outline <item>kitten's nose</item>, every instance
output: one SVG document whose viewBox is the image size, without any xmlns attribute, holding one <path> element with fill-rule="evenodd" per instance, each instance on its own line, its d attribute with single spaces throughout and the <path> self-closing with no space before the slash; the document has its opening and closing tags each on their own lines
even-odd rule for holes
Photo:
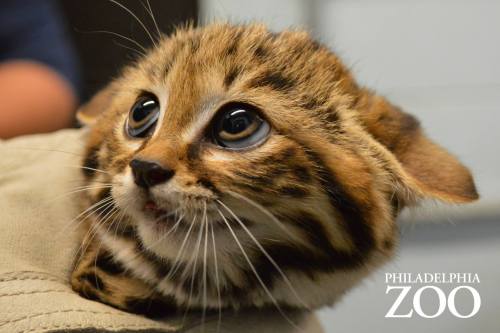
<svg viewBox="0 0 500 333">
<path fill-rule="evenodd" d="M 175 172 L 173 170 L 164 168 L 160 164 L 153 162 L 135 159 L 130 162 L 130 166 L 133 174 L 135 183 L 139 186 L 144 188 L 148 188 L 165 182 L 172 178 Z"/>
</svg>

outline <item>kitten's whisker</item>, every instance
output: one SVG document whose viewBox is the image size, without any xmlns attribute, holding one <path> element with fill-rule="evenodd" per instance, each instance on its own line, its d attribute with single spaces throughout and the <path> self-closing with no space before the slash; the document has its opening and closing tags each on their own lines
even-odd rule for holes
<svg viewBox="0 0 500 333">
<path fill-rule="evenodd" d="M 238 199 L 242 200 L 256 208 L 267 216 L 272 221 L 285 232 L 289 236 L 294 239 L 300 241 L 302 244 L 304 241 L 298 235 L 294 234 L 289 230 L 288 229 L 283 222 L 282 222 L 273 214 L 267 209 L 258 203 L 245 196 L 235 192 L 231 191 L 227 191 L 225 192 Z"/>
<path fill-rule="evenodd" d="M 111 188 L 114 186 L 110 185 L 100 185 L 98 186 L 84 186 L 57 196 L 46 202 L 46 204 L 49 204 L 73 194 L 77 194 L 78 193 L 83 192 L 94 189 L 102 189 Z"/>
<path fill-rule="evenodd" d="M 117 238 L 118 236 L 118 231 L 120 228 L 124 220 L 126 215 L 125 210 L 122 209 L 121 212 L 120 219 L 116 226 L 115 227 L 114 238 Z M 127 199 L 127 205 L 128 203 L 129 199 L 128 201 Z"/>
<path fill-rule="evenodd" d="M 90 217 L 91 215 L 95 215 L 95 219 L 91 225 L 87 233 L 87 236 L 91 236 L 87 246 L 88 247 L 95 236 L 97 229 L 104 223 L 103 219 L 105 218 L 117 208 L 113 197 L 108 196 L 110 200 L 108 200 L 106 204 L 96 209 L 88 214 L 86 218 Z M 87 248 L 84 249 L 83 253 L 86 253 Z M 111 208 L 111 210 L 108 209 Z"/>
<path fill-rule="evenodd" d="M 66 151 L 56 149 L 40 148 L 19 147 L 11 147 L 12 149 L 16 149 L 30 150 L 37 151 L 54 152 L 63 153 L 75 156 L 82 157 L 84 156 L 82 155 L 77 153 Z"/>
<path fill-rule="evenodd" d="M 205 219 L 203 223 L 204 231 L 204 246 L 203 269 L 203 300 L 202 305 L 203 303 L 202 312 L 202 325 L 203 333 L 205 330 L 206 309 L 207 303 L 207 255 L 208 233 L 208 217 L 206 213 L 205 212 Z M 206 206 L 206 202 L 204 200 L 204 211 L 206 212 L 207 208 Z"/>
<path fill-rule="evenodd" d="M 105 214 L 105 217 L 103 217 L 103 219 L 97 220 L 92 225 L 92 226 L 87 234 L 88 241 L 86 245 L 82 250 L 82 256 L 86 253 L 89 247 L 91 246 L 95 239 L 98 234 L 99 230 L 106 222 L 104 219 L 107 216 L 108 216 L 109 212 Z M 102 244 L 102 240 L 99 238 L 96 239 L 99 241 L 99 249 Z M 115 209 L 114 207 L 111 211 L 112 211 L 116 210 Z"/>
<path fill-rule="evenodd" d="M 170 228 L 168 232 L 167 232 L 163 235 L 157 240 L 151 244 L 147 245 L 144 245 L 144 250 L 141 251 L 137 254 L 140 254 L 144 252 L 146 250 L 150 251 L 153 250 L 154 246 L 160 243 L 168 237 L 168 235 L 174 232 L 174 227 L 175 229 L 177 225 L 181 223 L 184 215 L 181 215 L 177 221 L 174 225 L 174 226 Z"/>
<path fill-rule="evenodd" d="M 103 206 L 100 205 L 102 205 L 109 202 L 113 198 L 111 196 L 107 196 L 89 207 L 80 213 L 74 218 L 70 221 L 66 223 L 66 225 L 56 234 L 56 238 L 61 233 L 65 231 L 65 229 L 73 224 L 73 222 L 77 222 L 75 226 L 75 228 L 89 216 L 94 212 L 98 210 Z M 79 221 L 77 220 L 81 218 L 83 218 Z"/>
<path fill-rule="evenodd" d="M 139 47 L 140 50 L 133 49 L 136 51 L 144 55 L 147 51 L 146 48 L 139 43 L 135 40 L 131 38 L 115 32 L 111 31 L 103 30 L 99 30 L 85 31 L 77 29 L 77 32 L 90 34 L 97 33 L 108 34 L 114 36 L 119 37 L 134 44 L 135 46 Z"/>
<path fill-rule="evenodd" d="M 109 203 L 107 208 L 102 211 L 96 219 L 96 223 L 92 224 L 92 226 L 89 231 L 93 232 L 92 240 L 95 236 L 96 236 L 101 226 L 103 226 L 113 215 L 118 209 L 118 207 L 114 204 L 114 200 Z M 111 209 L 107 213 L 106 210 L 111 207 Z M 104 216 L 101 217 L 101 216 L 104 212 Z M 85 251 L 83 252 L 86 252 L 86 248 Z"/>
<path fill-rule="evenodd" d="M 112 214 L 105 220 L 103 221 L 101 225 L 103 225 L 107 223 L 110 219 L 111 218 L 113 218 L 106 231 L 107 234 L 111 229 L 113 225 L 116 221 L 118 217 L 118 215 L 114 215 L 118 212 L 119 212 L 119 208 L 115 205 L 112 210 Z M 103 239 L 99 239 L 99 243 L 94 260 L 94 266 L 96 270 L 97 268 L 97 260 L 103 243 Z M 98 231 L 99 230 L 95 231 L 98 232 Z"/>
<path fill-rule="evenodd" d="M 211 229 L 212 242 L 213 248 L 214 265 L 215 271 L 215 276 L 216 288 L 218 303 L 218 317 L 217 328 L 216 332 L 219 333 L 222 317 L 222 307 L 221 300 L 220 287 L 220 283 L 218 271 L 217 251 L 216 247 L 215 236 L 212 222 L 210 225 Z"/>
<path fill-rule="evenodd" d="M 235 213 L 226 205 L 220 200 L 215 200 L 228 211 L 252 240 L 277 271 L 281 276 L 288 287 L 292 292 L 297 299 L 305 308 L 309 309 L 309 307 L 302 299 L 286 275 L 275 261 L 269 254 L 249 229 L 245 225 Z"/>
<path fill-rule="evenodd" d="M 183 323 L 184 323 L 188 311 L 191 304 L 192 297 L 194 285 L 194 281 L 197 270 L 197 263 L 200 250 L 202 237 L 203 233 L 202 234 L 203 229 L 201 223 L 199 226 L 198 238 L 196 248 L 196 250 L 194 251 L 190 261 L 192 266 L 191 273 L 190 290 L 187 302 L 187 307 L 183 317 Z M 206 214 L 205 210 L 204 213 L 202 217 L 202 222 L 204 219 Z M 189 270 L 190 267 L 191 266 L 187 265 L 185 270 Z"/>
<path fill-rule="evenodd" d="M 98 172 L 101 173 L 109 175 L 113 175 L 110 172 L 103 170 L 95 168 L 85 166 L 77 165 L 62 165 L 63 167 L 76 168 L 81 169 Z"/>
<path fill-rule="evenodd" d="M 153 21 L 155 27 L 158 34 L 158 39 L 162 38 L 161 37 L 161 32 L 158 25 L 152 10 L 152 8 L 149 0 L 146 0 L 147 7 L 146 9 L 151 17 Z M 143 5 L 144 7 L 144 4 Z"/>
<path fill-rule="evenodd" d="M 115 0 L 107 0 L 115 4 L 123 9 L 129 13 L 141 26 L 147 34 L 151 40 L 154 46 L 157 47 L 157 45 L 155 40 L 151 34 L 142 21 L 138 18 L 136 14 L 135 14 L 128 8 L 119 2 Z"/>
<path fill-rule="evenodd" d="M 105 205 L 99 207 L 89 214 L 88 213 L 87 217 L 100 211 L 96 217 L 95 224 L 94 222 L 86 233 L 80 246 L 77 251 L 80 255 L 78 261 L 82 259 L 95 236 L 95 231 L 101 222 L 100 218 L 102 214 L 104 214 L 108 208 L 114 205 L 114 201 L 112 197 Z"/>
<path fill-rule="evenodd" d="M 173 262 L 173 266 L 168 273 L 165 278 L 167 280 L 175 273 L 180 265 L 180 261 L 179 260 L 184 250 L 184 248 L 186 244 L 192 229 L 195 223 L 197 215 L 195 214 L 194 218 L 189 227 L 185 237 L 178 252 L 177 253 L 176 257 Z"/>
<path fill-rule="evenodd" d="M 295 328 L 300 329 L 286 314 L 280 306 L 278 302 L 272 294 L 268 287 L 267 287 L 258 273 L 255 267 L 251 261 L 244 248 L 233 229 L 231 228 L 230 224 L 222 213 L 218 207 L 217 209 L 218 213 L 222 218 L 230 233 L 234 239 L 238 246 L 241 252 L 248 264 L 255 276 L 262 288 L 276 308 L 285 319 Z"/>
<path fill-rule="evenodd" d="M 115 228 L 115 232 L 114 236 L 115 238 L 118 237 L 118 231 L 120 228 L 122 223 L 124 222 L 125 218 L 129 218 L 127 215 L 126 210 L 122 209 L 121 210 L 121 215 L 120 220 L 118 224 Z M 124 200 L 122 208 L 128 206 L 131 201 L 133 201 L 134 198 L 132 197 L 128 197 Z M 118 204 L 117 207 L 119 207 Z"/>
<path fill-rule="evenodd" d="M 116 45 L 129 50 L 135 53 L 136 53 L 136 55 L 144 57 L 146 56 L 146 53 L 140 51 L 134 48 L 121 43 L 116 41 L 113 41 Z M 133 60 L 134 60 L 134 57 L 127 56 L 128 59 Z"/>
<path fill-rule="evenodd" d="M 171 216 L 174 215 L 176 216 L 178 211 L 182 210 L 180 209 L 182 208 L 176 208 L 175 210 L 168 212 L 159 216 L 155 219 L 155 222 L 161 221 L 160 220 Z"/>
</svg>

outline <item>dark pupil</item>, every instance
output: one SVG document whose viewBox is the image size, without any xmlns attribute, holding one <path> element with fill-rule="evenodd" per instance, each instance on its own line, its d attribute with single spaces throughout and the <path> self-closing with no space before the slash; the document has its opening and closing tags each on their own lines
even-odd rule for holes
<svg viewBox="0 0 500 333">
<path fill-rule="evenodd" d="M 224 120 L 222 125 L 222 129 L 226 132 L 231 134 L 235 134 L 239 133 L 243 131 L 252 124 L 253 118 L 250 113 L 243 110 L 239 110 L 231 113 L 226 116 Z"/>
<path fill-rule="evenodd" d="M 150 115 L 152 111 L 154 111 L 156 107 L 156 102 L 153 100 L 146 100 L 137 104 L 132 114 L 133 121 L 139 123 L 142 121 Z"/>
</svg>

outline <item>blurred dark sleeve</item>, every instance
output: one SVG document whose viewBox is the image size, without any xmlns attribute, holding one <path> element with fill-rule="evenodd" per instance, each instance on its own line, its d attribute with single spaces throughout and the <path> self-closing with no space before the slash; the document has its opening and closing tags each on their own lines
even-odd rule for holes
<svg viewBox="0 0 500 333">
<path fill-rule="evenodd" d="M 53 69 L 61 75 L 69 82 L 78 97 L 80 89 L 80 80 L 78 68 L 78 62 L 68 34 L 56 3 L 50 0 L 0 0 L 0 62 L 11 60 L 31 60 L 45 64 Z"/>
</svg>

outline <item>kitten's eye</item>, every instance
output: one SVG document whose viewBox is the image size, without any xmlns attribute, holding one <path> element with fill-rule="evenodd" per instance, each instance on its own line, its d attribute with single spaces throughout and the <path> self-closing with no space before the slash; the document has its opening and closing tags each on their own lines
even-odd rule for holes
<svg viewBox="0 0 500 333">
<path fill-rule="evenodd" d="M 216 115 L 212 130 L 215 143 L 223 147 L 234 149 L 241 149 L 250 147 L 261 143 L 268 135 L 270 131 L 270 125 L 258 115 L 256 108 L 250 105 L 241 103 L 232 103 L 223 107 Z"/>
<path fill-rule="evenodd" d="M 144 138 L 150 134 L 156 125 L 160 112 L 159 103 L 155 97 L 151 95 L 140 97 L 131 109 L 126 124 L 126 131 L 129 136 L 137 138 Z"/>
</svg>

